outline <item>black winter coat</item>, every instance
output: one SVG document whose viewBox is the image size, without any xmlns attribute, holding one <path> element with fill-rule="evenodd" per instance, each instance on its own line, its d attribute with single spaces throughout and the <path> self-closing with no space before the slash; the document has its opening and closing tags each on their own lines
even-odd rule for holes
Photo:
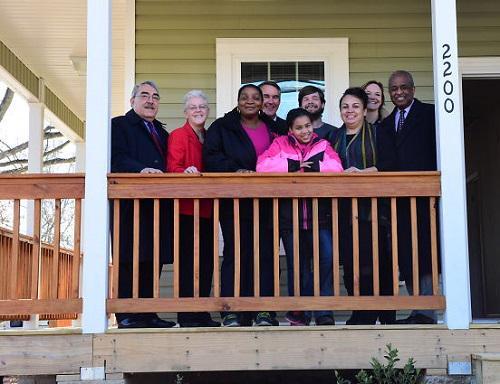
<svg viewBox="0 0 500 384">
<path fill-rule="evenodd" d="M 214 121 L 208 129 L 203 147 L 203 160 L 206 172 L 235 172 L 240 169 L 255 170 L 257 161 L 257 155 L 251 140 L 242 127 L 238 110 L 236 108 Z M 260 118 L 268 127 L 272 141 L 276 137 L 287 133 L 278 124 L 261 112 Z M 250 199 L 240 200 L 240 214 L 242 219 L 248 218 L 252 218 L 252 203 Z M 232 217 L 233 209 L 232 200 L 221 200 L 220 215 L 224 217 Z M 261 204 L 261 210 L 266 208 L 267 202 L 263 202 L 266 204 Z"/>
<path fill-rule="evenodd" d="M 130 110 L 126 115 L 113 118 L 111 122 L 111 173 L 139 173 L 142 169 L 150 167 L 166 171 L 166 165 L 165 158 L 168 134 L 158 120 L 153 121 L 159 135 L 163 152 L 158 149 L 143 121 L 134 111 Z M 139 257 L 140 261 L 153 260 L 153 199 L 141 199 L 140 206 L 140 240 Z M 133 200 L 123 199 L 120 205 L 120 261 L 129 262 L 133 260 Z M 164 263 L 172 261 L 172 234 L 171 230 L 172 215 L 171 202 L 162 199 L 160 206 L 160 260 Z M 113 204 L 110 209 L 113 211 Z M 111 220 L 111 229 L 113 224 Z"/>
</svg>

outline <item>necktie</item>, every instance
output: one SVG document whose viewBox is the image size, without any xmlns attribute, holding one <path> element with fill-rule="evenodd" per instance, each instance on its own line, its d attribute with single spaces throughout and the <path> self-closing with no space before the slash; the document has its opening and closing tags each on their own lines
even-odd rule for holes
<svg viewBox="0 0 500 384">
<path fill-rule="evenodd" d="M 147 127 L 150 134 L 158 149 L 161 153 L 163 153 L 163 149 L 161 144 L 161 140 L 159 135 L 153 123 L 149 121 L 145 121 Z"/>
<path fill-rule="evenodd" d="M 397 132 L 399 133 L 403 127 L 405 120 L 405 110 L 401 108 L 399 118 L 397 126 Z"/>
</svg>

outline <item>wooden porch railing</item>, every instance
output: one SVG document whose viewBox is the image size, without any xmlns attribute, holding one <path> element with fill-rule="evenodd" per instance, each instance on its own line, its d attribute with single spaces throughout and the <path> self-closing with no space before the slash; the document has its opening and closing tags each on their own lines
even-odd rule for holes
<svg viewBox="0 0 500 384">
<path fill-rule="evenodd" d="M 0 319 L 28 319 L 30 314 L 40 314 L 40 319 L 50 319 L 75 318 L 82 308 L 82 303 L 79 294 L 80 266 L 81 218 L 82 200 L 84 196 L 84 175 L 76 174 L 67 175 L 51 174 L 32 174 L 28 175 L 18 175 L 0 176 L 0 200 L 13 200 L 13 230 L 0 230 Z M 74 245 L 72 250 L 62 248 L 60 244 L 61 234 L 61 199 L 75 199 L 74 218 Z M 54 239 L 52 244 L 41 243 L 41 212 L 42 200 L 54 200 L 55 205 L 54 216 Z M 20 200 L 33 200 L 33 236 L 24 236 L 20 234 Z"/>
<path fill-rule="evenodd" d="M 440 174 L 436 172 L 341 174 L 210 174 L 196 175 L 168 174 L 162 175 L 108 174 L 108 195 L 114 208 L 113 251 L 113 272 L 110 276 L 110 298 L 107 302 L 107 312 L 252 311 L 259 310 L 308 310 L 443 309 L 445 305 L 444 297 L 439 294 L 438 275 L 438 254 L 436 212 L 436 200 L 440 195 Z M 213 199 L 213 226 L 218 229 L 220 199 L 253 199 L 254 211 L 258 208 L 259 198 L 271 198 L 273 203 L 274 297 L 259 297 L 259 273 L 254 273 L 254 297 L 239 297 L 239 225 L 235 224 L 235 283 L 233 297 L 221 297 L 220 285 L 219 238 L 218 230 L 214 231 L 214 247 L 213 251 L 214 271 L 212 297 L 199 297 L 198 287 L 199 249 L 199 199 Z M 153 271 L 154 289 L 153 298 L 139 298 L 137 289 L 133 289 L 133 298 L 118 298 L 119 233 L 120 199 L 132 199 L 134 206 L 134 220 L 129 225 L 133 227 L 133 286 L 137 287 L 139 276 L 139 215 L 141 199 L 154 199 L 154 260 L 159 260 L 159 244 L 163 241 L 173 241 L 173 293 L 171 297 L 160 297 L 157 268 Z M 279 259 L 278 204 L 280 198 L 292 198 L 294 225 L 298 226 L 298 198 L 311 198 L 313 209 L 313 246 L 314 296 L 301 296 L 297 288 L 294 296 L 280 296 L 280 281 L 286 274 L 278 272 Z M 371 203 L 373 249 L 378 250 L 378 198 L 386 198 L 390 203 L 390 221 L 392 241 L 392 267 L 393 295 L 381 296 L 377 272 L 373 274 L 373 296 L 360 295 L 359 285 L 358 198 L 368 198 Z M 179 297 L 179 261 L 181 256 L 179 250 L 179 201 L 182 197 L 194 199 L 194 293 L 193 298 Z M 413 296 L 404 296 L 399 293 L 397 226 L 397 198 L 406 197 L 410 199 L 411 215 L 413 283 Z M 332 206 L 333 270 L 333 296 L 323 296 L 319 295 L 318 198 L 331 198 Z M 417 215 L 417 200 L 420 196 L 429 198 L 433 295 L 425 296 L 419 294 Z M 344 296 L 340 295 L 339 216 L 339 200 L 343 198 L 351 199 L 352 215 L 353 266 L 354 296 Z M 159 233 L 160 199 L 173 199 L 173 239 L 166 239 Z M 378 254 L 375 250 L 373 258 L 373 271 L 379 271 Z M 298 254 L 298 236 L 294 230 L 294 255 Z M 259 230 L 258 215 L 254 215 L 254 234 Z M 259 269 L 259 259 L 254 251 L 254 271 Z M 299 282 L 299 268 L 294 268 L 294 281 Z M 234 218 L 239 217 L 238 204 L 234 203 Z M 259 238 L 255 235 L 254 249 L 259 249 Z"/>
</svg>

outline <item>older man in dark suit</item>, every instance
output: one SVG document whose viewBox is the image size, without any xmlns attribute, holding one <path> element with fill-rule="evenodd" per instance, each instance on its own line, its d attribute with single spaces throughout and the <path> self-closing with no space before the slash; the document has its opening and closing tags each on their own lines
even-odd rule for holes
<svg viewBox="0 0 500 384">
<path fill-rule="evenodd" d="M 158 88 L 152 81 L 146 81 L 135 86 L 130 99 L 131 109 L 123 116 L 112 118 L 111 172 L 128 173 L 162 173 L 166 171 L 165 155 L 166 151 L 168 134 L 163 127 L 162 123 L 156 120 L 160 97 Z M 139 297 L 153 297 L 153 279 L 159 277 L 153 275 L 153 203 L 151 199 L 142 199 L 140 203 L 139 256 Z M 134 217 L 133 200 L 122 200 L 120 204 L 120 233 L 119 298 L 132 298 L 133 252 L 133 221 Z M 154 313 L 116 313 L 118 328 L 166 328 L 174 326 L 173 322 L 162 320 Z M 171 229 L 169 217 L 171 210 L 170 202 L 162 201 L 160 205 L 160 264 L 171 262 Z"/>
<path fill-rule="evenodd" d="M 377 132 L 378 151 L 379 157 L 377 168 L 381 171 L 433 171 L 437 170 L 436 161 L 436 142 L 434 105 L 421 102 L 414 97 L 415 87 L 412 75 L 406 71 L 396 71 L 389 77 L 389 91 L 391 99 L 395 107 L 392 113 L 385 119 Z M 417 198 L 419 272 L 420 294 L 425 295 L 432 295 L 430 223 L 429 198 Z M 412 252 L 410 207 L 409 198 L 398 199 L 398 245 L 399 265 L 401 276 L 405 281 L 409 294 L 413 293 L 412 280 Z M 413 311 L 408 318 L 397 321 L 397 323 L 414 324 L 425 323 L 436 323 L 436 317 L 434 311 Z"/>
</svg>

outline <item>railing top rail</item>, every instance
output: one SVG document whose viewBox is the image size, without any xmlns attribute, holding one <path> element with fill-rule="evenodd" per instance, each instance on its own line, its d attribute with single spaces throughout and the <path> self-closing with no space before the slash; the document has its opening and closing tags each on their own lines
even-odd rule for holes
<svg viewBox="0 0 500 384">
<path fill-rule="evenodd" d="M 352 174 L 304 173 L 205 173 L 197 175 L 177 174 L 157 174 L 151 175 L 135 174 L 108 174 L 108 192 L 109 198 L 219 198 L 274 197 L 393 197 L 416 196 L 440 196 L 440 172 L 373 172 L 375 173 Z"/>
<path fill-rule="evenodd" d="M 85 175 L 82 173 L 77 173 L 73 174 L 36 174 L 6 175 L 0 175 L 0 199 L 26 199 L 83 198 L 84 196 Z"/>
</svg>

